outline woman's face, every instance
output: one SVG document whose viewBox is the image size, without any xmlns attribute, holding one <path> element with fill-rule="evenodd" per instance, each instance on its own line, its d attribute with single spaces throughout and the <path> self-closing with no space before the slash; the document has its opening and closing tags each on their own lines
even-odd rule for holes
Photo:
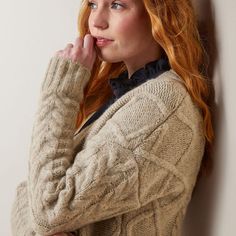
<svg viewBox="0 0 236 236">
<path fill-rule="evenodd" d="M 129 64 L 145 56 L 153 51 L 153 47 L 158 46 L 154 39 L 151 32 L 151 25 L 149 17 L 146 11 L 142 0 L 89 0 L 88 4 L 91 10 L 90 15 L 88 20 L 90 33 L 94 37 L 100 37 L 112 40 L 113 41 L 108 41 L 98 40 L 96 48 L 99 56 L 102 60 L 109 62 L 118 62 L 122 61 Z"/>
</svg>

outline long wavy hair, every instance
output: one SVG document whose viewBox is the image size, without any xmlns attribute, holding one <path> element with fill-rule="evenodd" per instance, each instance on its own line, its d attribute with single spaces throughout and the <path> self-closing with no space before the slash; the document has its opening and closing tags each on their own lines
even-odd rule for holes
<svg viewBox="0 0 236 236">
<path fill-rule="evenodd" d="M 205 72 L 208 65 L 206 60 L 207 54 L 203 46 L 199 33 L 197 19 L 192 4 L 190 0 L 142 0 L 150 19 L 152 27 L 152 34 L 155 40 L 161 47 L 168 58 L 170 66 L 182 79 L 189 93 L 202 112 L 204 123 L 204 133 L 206 140 L 205 152 L 199 174 L 209 174 L 212 165 L 212 161 L 210 157 L 207 153 L 211 149 L 214 137 L 214 133 L 211 116 L 210 106 L 208 105 L 209 91 L 210 84 Z M 93 68 L 91 72 L 91 78 L 84 91 L 84 99 L 80 106 L 80 112 L 78 113 L 77 126 L 79 128 L 88 115 L 100 108 L 111 96 L 112 92 L 107 79 L 117 76 L 126 69 L 124 62 L 116 63 L 110 63 L 102 61 L 97 57 Z M 88 20 L 90 9 L 87 5 L 87 0 L 83 0 L 81 6 L 78 19 L 78 29 L 80 36 L 84 37 L 86 33 L 89 33 Z"/>
</svg>

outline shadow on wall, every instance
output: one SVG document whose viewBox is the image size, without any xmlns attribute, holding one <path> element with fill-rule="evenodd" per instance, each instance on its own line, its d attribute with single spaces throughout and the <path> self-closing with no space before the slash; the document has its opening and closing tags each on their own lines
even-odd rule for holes
<svg viewBox="0 0 236 236">
<path fill-rule="evenodd" d="M 214 148 L 213 148 L 211 156 L 213 160 L 213 170 L 210 176 L 200 178 L 197 183 L 193 193 L 192 198 L 189 204 L 183 228 L 184 236 L 214 236 L 214 226 L 217 207 L 217 202 L 219 198 L 219 186 L 221 183 L 221 179 L 223 168 L 223 157 L 227 156 L 227 153 L 221 147 L 223 142 L 228 142 L 222 136 L 222 132 L 225 127 L 224 117 L 225 113 L 224 108 L 224 104 L 221 84 L 222 80 L 220 69 L 220 60 L 217 48 L 218 48 L 217 36 L 214 11 L 214 2 L 210 0 L 195 0 L 194 4 L 199 17 L 199 30 L 206 50 L 209 56 L 209 67 L 207 72 L 210 80 L 215 90 L 212 90 L 209 103 L 212 109 L 215 134 Z M 224 127 L 221 127 L 223 123 Z"/>
</svg>

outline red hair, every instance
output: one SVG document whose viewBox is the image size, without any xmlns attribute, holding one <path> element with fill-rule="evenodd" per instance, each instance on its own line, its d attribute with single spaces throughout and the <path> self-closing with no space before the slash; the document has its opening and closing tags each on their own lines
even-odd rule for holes
<svg viewBox="0 0 236 236">
<path fill-rule="evenodd" d="M 152 29 L 152 34 L 156 42 L 160 45 L 167 56 L 171 67 L 182 79 L 187 89 L 193 100 L 202 111 L 204 122 L 204 133 L 206 140 L 206 152 L 212 146 L 214 135 L 210 108 L 207 103 L 209 95 L 209 83 L 208 79 L 204 74 L 206 66 L 205 59 L 207 56 L 201 41 L 197 26 L 197 20 L 190 0 L 180 0 L 176 1 L 170 0 L 143 0 L 145 8 L 150 18 Z M 84 93 L 84 101 L 81 103 L 77 121 L 77 127 L 79 127 L 87 116 L 98 109 L 109 99 L 112 94 L 111 89 L 108 84 L 108 79 L 117 76 L 126 69 L 124 63 L 113 63 L 101 62 L 97 57 L 92 71 L 91 78 L 86 87 Z M 87 5 L 87 1 L 83 0 L 78 19 L 78 27 L 80 36 L 84 37 L 89 31 L 88 24 L 88 19 L 90 11 Z M 201 166 L 200 173 L 208 173 L 212 162 L 205 155 Z"/>
</svg>

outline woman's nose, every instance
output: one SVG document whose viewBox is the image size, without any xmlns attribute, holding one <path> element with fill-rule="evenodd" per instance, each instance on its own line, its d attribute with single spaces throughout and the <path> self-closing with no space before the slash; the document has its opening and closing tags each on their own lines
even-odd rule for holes
<svg viewBox="0 0 236 236">
<path fill-rule="evenodd" d="M 93 27 L 101 29 L 106 29 L 108 27 L 108 23 L 107 18 L 105 15 L 105 13 L 100 11 L 101 12 L 98 12 L 94 15 L 93 20 Z"/>
</svg>

